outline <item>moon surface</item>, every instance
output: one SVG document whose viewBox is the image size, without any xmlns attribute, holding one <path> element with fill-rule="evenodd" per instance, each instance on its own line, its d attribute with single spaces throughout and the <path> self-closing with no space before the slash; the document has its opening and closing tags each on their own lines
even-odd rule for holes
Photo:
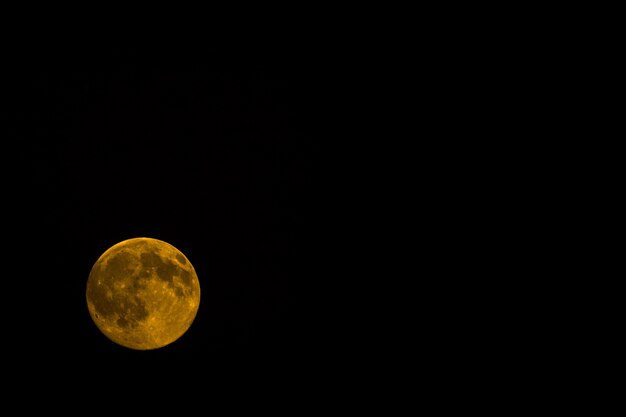
<svg viewBox="0 0 626 417">
<path fill-rule="evenodd" d="M 101 332 L 112 341 L 125 347 L 137 350 L 147 350 L 161 348 L 179 339 L 190 327 L 196 316 L 200 301 L 200 285 L 195 269 L 183 253 L 169 243 L 153 238 L 139 237 L 122 241 L 109 248 L 100 256 L 91 269 L 87 282 L 86 295 L 87 306 L 92 319 Z"/>
</svg>

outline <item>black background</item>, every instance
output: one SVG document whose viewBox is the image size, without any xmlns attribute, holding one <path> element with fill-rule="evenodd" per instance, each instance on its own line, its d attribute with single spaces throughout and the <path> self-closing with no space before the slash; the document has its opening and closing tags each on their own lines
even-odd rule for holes
<svg viewBox="0 0 626 417">
<path fill-rule="evenodd" d="M 323 327 L 331 301 L 318 298 L 333 291 L 319 275 L 333 238 L 324 234 L 325 221 L 320 200 L 324 167 L 320 168 L 318 134 L 325 116 L 319 88 L 311 68 L 257 49 L 226 55 L 177 47 L 169 49 L 142 47 L 104 48 L 88 55 L 50 45 L 8 56 L 3 71 L 4 177 L 5 238 L 7 262 L 4 289 L 5 328 L 4 359 L 38 370 L 53 365 L 74 370 L 99 364 L 171 364 L 182 369 L 226 370 L 260 366 L 288 372 L 324 362 L 322 352 L 334 346 Z M 93 264 L 106 249 L 121 240 L 142 236 L 165 240 L 180 249 L 194 265 L 201 283 L 201 301 L 197 317 L 188 331 L 175 343 L 153 351 L 136 351 L 116 345 L 101 334 L 89 317 L 85 297 L 86 280 Z"/>
</svg>

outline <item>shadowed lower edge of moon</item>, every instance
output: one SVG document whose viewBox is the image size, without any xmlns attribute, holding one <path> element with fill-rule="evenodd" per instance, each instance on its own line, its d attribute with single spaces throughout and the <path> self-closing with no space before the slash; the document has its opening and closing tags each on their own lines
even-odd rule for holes
<svg viewBox="0 0 626 417">
<path fill-rule="evenodd" d="M 200 300 L 200 290 L 199 281 L 194 268 L 187 258 L 177 248 L 166 242 L 150 238 L 134 238 L 117 243 L 105 251 L 95 263 L 89 275 L 86 294 L 88 309 L 93 320 L 102 333 L 112 341 L 123 346 L 140 350 L 155 349 L 169 344 L 180 338 L 190 327 L 196 316 Z"/>
</svg>

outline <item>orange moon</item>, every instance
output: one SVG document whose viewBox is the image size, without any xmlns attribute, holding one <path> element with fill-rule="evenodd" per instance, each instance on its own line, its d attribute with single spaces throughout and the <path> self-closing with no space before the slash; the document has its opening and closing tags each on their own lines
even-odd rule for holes
<svg viewBox="0 0 626 417">
<path fill-rule="evenodd" d="M 122 241 L 110 247 L 97 260 L 93 266 L 87 279 L 86 298 L 89 313 L 96 326 L 110 340 L 122 346 L 137 350 L 148 350 L 160 348 L 176 341 L 189 329 L 196 316 L 200 301 L 200 286 L 198 277 L 194 268 L 189 260 L 180 250 L 168 243 L 154 238 L 140 237 Z"/>
</svg>

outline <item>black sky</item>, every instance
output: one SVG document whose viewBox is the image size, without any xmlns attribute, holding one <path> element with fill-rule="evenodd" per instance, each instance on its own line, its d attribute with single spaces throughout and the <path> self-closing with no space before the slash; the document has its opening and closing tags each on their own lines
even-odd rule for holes
<svg viewBox="0 0 626 417">
<path fill-rule="evenodd" d="M 64 363 L 79 366 L 91 357 L 102 361 L 194 362 L 212 368 L 243 361 L 274 363 L 284 368 L 311 358 L 312 345 L 320 343 L 309 294 L 317 293 L 313 250 L 319 248 L 315 176 L 317 147 L 312 134 L 314 100 L 303 98 L 312 91 L 295 67 L 259 52 L 228 61 L 221 58 L 189 59 L 183 50 L 168 57 L 138 48 L 108 50 L 97 59 L 84 60 L 44 48 L 24 59 L 9 59 L 3 70 L 4 165 L 6 225 L 11 273 L 5 276 L 4 304 L 8 315 L 4 358 L 28 364 Z M 177 342 L 156 351 L 137 352 L 116 345 L 104 337 L 90 320 L 85 299 L 85 287 L 90 268 L 103 251 L 121 240 L 140 236 L 157 238 L 175 245 L 191 260 L 200 278 L 202 294 L 199 312 L 190 330 Z"/>
</svg>

